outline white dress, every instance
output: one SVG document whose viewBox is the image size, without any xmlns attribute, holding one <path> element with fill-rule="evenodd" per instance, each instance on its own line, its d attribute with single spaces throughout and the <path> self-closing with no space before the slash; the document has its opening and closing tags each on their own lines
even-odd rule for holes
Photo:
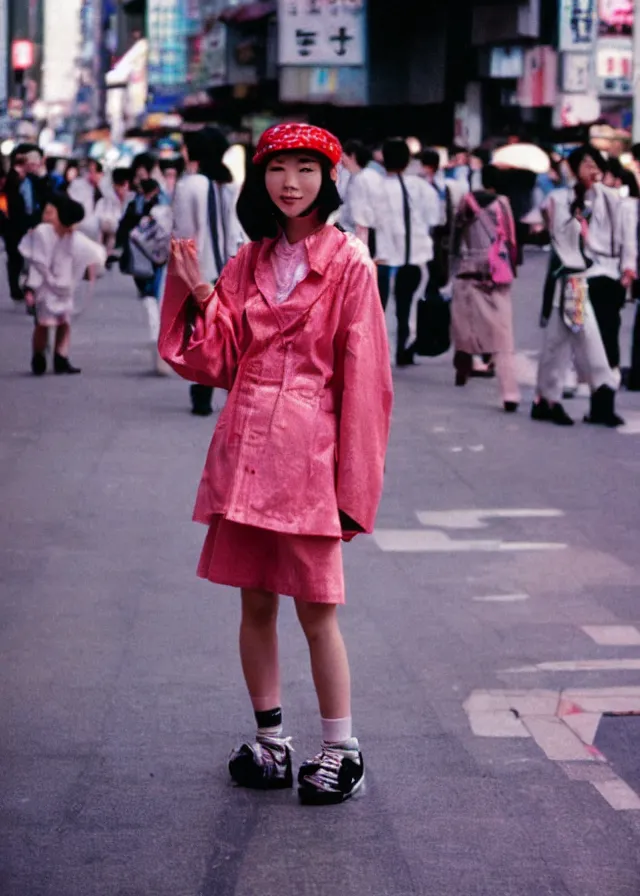
<svg viewBox="0 0 640 896">
<path fill-rule="evenodd" d="M 29 271 L 26 286 L 34 291 L 37 323 L 46 326 L 53 326 L 69 322 L 74 310 L 74 294 L 77 286 L 83 278 L 88 267 L 93 265 L 104 266 L 106 259 L 106 252 L 104 248 L 77 230 L 59 237 L 52 225 L 43 223 L 27 234 L 20 243 L 19 251 L 28 263 Z"/>
</svg>

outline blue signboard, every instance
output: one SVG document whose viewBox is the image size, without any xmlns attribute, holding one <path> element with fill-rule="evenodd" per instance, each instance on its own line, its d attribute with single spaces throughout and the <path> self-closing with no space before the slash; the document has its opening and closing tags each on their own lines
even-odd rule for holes
<svg viewBox="0 0 640 896">
<path fill-rule="evenodd" d="M 149 111 L 169 111 L 179 105 L 186 89 L 188 70 L 188 46 L 187 42 L 188 22 L 186 7 L 186 0 L 148 0 L 147 17 L 147 31 L 149 51 L 148 63 Z"/>
</svg>

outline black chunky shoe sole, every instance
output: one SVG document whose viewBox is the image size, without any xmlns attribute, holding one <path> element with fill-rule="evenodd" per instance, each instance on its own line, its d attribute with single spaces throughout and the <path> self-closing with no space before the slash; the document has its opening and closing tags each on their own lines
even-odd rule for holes
<svg viewBox="0 0 640 896">
<path fill-rule="evenodd" d="M 347 794 L 335 792 L 324 792 L 308 786 L 300 786 L 298 790 L 298 794 L 301 804 L 317 806 L 326 805 L 338 805 L 350 799 L 364 794 L 365 775 L 356 783 L 351 791 Z"/>
</svg>

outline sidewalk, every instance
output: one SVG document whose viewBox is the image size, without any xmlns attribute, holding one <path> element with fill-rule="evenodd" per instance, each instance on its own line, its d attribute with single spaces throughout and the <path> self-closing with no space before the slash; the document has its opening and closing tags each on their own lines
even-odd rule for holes
<svg viewBox="0 0 640 896">
<path fill-rule="evenodd" d="M 360 538 L 345 550 L 348 591 L 344 622 L 354 673 L 354 714 L 368 769 L 367 798 L 326 810 L 299 807 L 293 795 L 233 790 L 225 772 L 229 750 L 253 728 L 237 655 L 238 600 L 233 592 L 198 581 L 194 572 L 205 531 L 190 520 L 195 491 L 215 421 L 191 418 L 187 383 L 151 376 L 143 310 L 128 282 L 115 275 L 100 281 L 95 299 L 76 323 L 70 357 L 84 372 L 76 378 L 30 376 L 30 320 L 1 293 L 0 304 L 0 740 L 0 896 L 360 896 L 637 896 L 640 891 L 640 800 L 632 766 L 639 745 L 609 733 L 607 713 L 640 704 L 640 562 L 638 551 L 638 437 L 578 426 L 566 432 L 530 422 L 525 404 L 514 418 L 501 413 L 494 381 L 473 381 L 465 390 L 454 389 L 450 356 L 396 374 L 397 400 L 384 499 L 375 538 Z M 283 600 L 281 637 L 287 730 L 295 737 L 296 762 L 318 749 L 319 728 L 305 645 L 289 601 Z M 535 364 L 539 284 L 544 259 L 534 258 L 519 281 L 516 309 L 519 348 Z M 640 396 L 623 394 L 619 405 L 631 420 L 640 420 Z M 578 420 L 587 403 L 575 400 L 569 409 Z"/>
</svg>

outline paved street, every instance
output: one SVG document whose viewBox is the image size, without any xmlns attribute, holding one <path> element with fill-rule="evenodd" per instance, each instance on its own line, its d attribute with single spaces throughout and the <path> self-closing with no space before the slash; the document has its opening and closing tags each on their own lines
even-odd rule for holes
<svg viewBox="0 0 640 896">
<path fill-rule="evenodd" d="M 638 546 L 640 395 L 621 393 L 619 406 L 629 425 L 619 433 L 581 425 L 565 431 L 528 420 L 538 342 L 539 291 L 547 256 L 533 252 L 515 289 L 519 371 L 526 398 L 518 416 L 501 412 L 495 383 L 481 379 L 455 390 L 450 355 L 396 373 L 395 419 L 378 531 L 345 549 L 349 604 L 342 616 L 353 665 L 355 722 L 368 765 L 367 797 L 339 808 L 302 808 L 290 793 L 247 793 L 230 787 L 225 767 L 229 749 L 253 728 L 237 655 L 238 600 L 233 592 L 197 581 L 194 572 L 205 529 L 189 522 L 195 491 L 214 422 L 189 416 L 186 383 L 151 377 L 143 313 L 127 280 L 110 274 L 76 323 L 71 359 L 85 371 L 77 378 L 30 376 L 30 320 L 0 295 L 0 896 L 411 896 L 638 896 L 640 889 L 640 556 Z M 284 601 L 281 628 L 287 730 L 294 735 L 298 761 L 317 749 L 320 734 L 306 651 L 290 602 Z M 566 403 L 573 417 L 581 419 L 588 402 L 582 398 Z"/>
</svg>

